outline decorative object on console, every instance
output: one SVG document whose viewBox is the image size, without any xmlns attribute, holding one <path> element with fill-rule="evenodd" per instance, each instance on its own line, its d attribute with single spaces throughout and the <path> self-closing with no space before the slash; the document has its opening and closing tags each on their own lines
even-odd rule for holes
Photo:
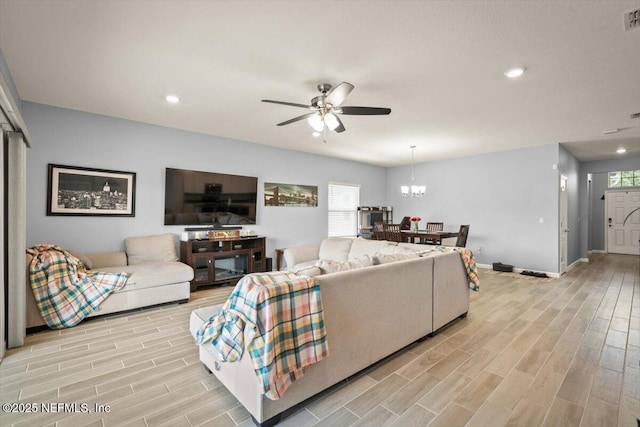
<svg viewBox="0 0 640 427">
<path fill-rule="evenodd" d="M 426 186 L 422 185 L 415 185 L 414 170 L 414 150 L 416 146 L 412 144 L 411 148 L 412 152 L 411 173 L 411 181 L 410 186 L 401 186 L 401 191 L 403 196 L 408 197 L 423 197 L 426 191 Z"/>
<path fill-rule="evenodd" d="M 264 182 L 264 202 L 265 206 L 309 207 L 318 207 L 318 187 L 309 185 L 287 184 Z"/>
<path fill-rule="evenodd" d="M 76 216 L 80 215 L 101 216 L 135 216 L 135 187 L 136 173 L 82 167 L 48 164 L 47 215 Z"/>
<path fill-rule="evenodd" d="M 411 224 L 411 228 L 409 229 L 413 232 L 417 232 L 419 228 L 419 223 L 421 220 L 421 218 L 416 216 L 410 218 Z"/>
<path fill-rule="evenodd" d="M 230 240 L 236 239 L 240 237 L 240 230 L 231 230 L 227 231 L 221 230 L 211 230 L 207 233 L 209 240 Z"/>
</svg>

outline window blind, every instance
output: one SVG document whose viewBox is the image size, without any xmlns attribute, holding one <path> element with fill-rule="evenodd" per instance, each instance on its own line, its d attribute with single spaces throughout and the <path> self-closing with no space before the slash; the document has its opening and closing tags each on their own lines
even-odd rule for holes
<svg viewBox="0 0 640 427">
<path fill-rule="evenodd" d="M 357 209 L 360 203 L 359 197 L 360 189 L 360 185 L 348 184 L 329 183 L 328 192 L 328 237 L 353 236 L 357 235 Z"/>
</svg>

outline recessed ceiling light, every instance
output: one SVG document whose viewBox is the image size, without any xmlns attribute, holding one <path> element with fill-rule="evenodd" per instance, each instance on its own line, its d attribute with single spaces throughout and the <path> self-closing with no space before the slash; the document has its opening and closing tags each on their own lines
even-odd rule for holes
<svg viewBox="0 0 640 427">
<path fill-rule="evenodd" d="M 511 78 L 517 78 L 519 77 L 524 73 L 525 69 L 523 68 L 514 68 L 507 70 L 504 74 L 506 77 Z"/>
<path fill-rule="evenodd" d="M 175 104 L 179 102 L 180 100 L 178 96 L 174 95 L 167 95 L 166 98 L 165 98 L 168 103 Z"/>
<path fill-rule="evenodd" d="M 611 134 L 619 132 L 620 129 L 616 128 L 612 128 L 614 129 L 609 129 L 604 131 L 603 134 Z"/>
<path fill-rule="evenodd" d="M 322 134 L 320 132 L 315 131 L 311 134 L 313 135 L 311 136 L 318 137 Z"/>
<path fill-rule="evenodd" d="M 626 149 L 621 147 L 622 148 L 618 148 L 616 152 L 619 154 L 622 154 L 626 152 Z"/>
</svg>

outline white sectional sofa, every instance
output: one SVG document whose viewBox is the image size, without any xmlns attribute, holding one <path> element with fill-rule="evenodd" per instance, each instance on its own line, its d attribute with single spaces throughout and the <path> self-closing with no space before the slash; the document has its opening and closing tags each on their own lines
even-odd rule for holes
<svg viewBox="0 0 640 427">
<path fill-rule="evenodd" d="M 107 314 L 176 301 L 187 302 L 190 297 L 190 283 L 194 273 L 191 267 L 178 261 L 176 246 L 177 237 L 172 233 L 152 236 L 132 237 L 125 239 L 126 252 L 90 253 L 84 254 L 73 251 L 70 252 L 77 257 L 91 270 L 114 273 L 124 272 L 130 274 L 126 284 L 122 289 L 111 294 L 89 317 Z M 29 281 L 29 267 L 32 256 L 27 254 L 26 264 L 27 268 L 26 283 L 26 305 L 27 329 L 46 325 L 39 312 Z"/>
<path fill-rule="evenodd" d="M 288 411 L 305 400 L 353 375 L 419 339 L 425 338 L 456 318 L 466 316 L 469 308 L 469 284 L 465 268 L 458 253 L 446 253 L 435 251 L 424 256 L 392 256 L 410 249 L 427 250 L 424 245 L 398 245 L 390 242 L 359 239 L 326 239 L 319 245 L 285 249 L 284 256 L 289 270 L 314 275 L 320 286 L 328 344 L 330 353 L 328 357 L 314 365 L 277 400 L 271 400 L 260 394 L 257 377 L 252 367 L 251 359 L 246 353 L 238 363 L 224 363 L 217 360 L 215 349 L 210 342 L 200 346 L 200 359 L 244 406 L 258 426 L 272 426 Z M 219 312 L 221 305 L 198 309 L 192 312 L 190 329 L 193 335 L 207 319 Z M 386 263 L 357 267 L 361 260 L 368 258 Z M 347 266 L 351 262 L 355 268 L 329 273 L 325 271 Z"/>
</svg>

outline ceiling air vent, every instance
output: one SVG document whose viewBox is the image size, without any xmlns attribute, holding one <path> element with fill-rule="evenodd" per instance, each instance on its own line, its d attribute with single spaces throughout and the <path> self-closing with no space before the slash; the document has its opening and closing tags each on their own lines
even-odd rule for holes
<svg viewBox="0 0 640 427">
<path fill-rule="evenodd" d="M 623 18 L 624 16 L 624 22 L 625 30 L 630 30 L 636 28 L 640 28 L 640 9 L 637 9 L 624 13 Z"/>
</svg>

